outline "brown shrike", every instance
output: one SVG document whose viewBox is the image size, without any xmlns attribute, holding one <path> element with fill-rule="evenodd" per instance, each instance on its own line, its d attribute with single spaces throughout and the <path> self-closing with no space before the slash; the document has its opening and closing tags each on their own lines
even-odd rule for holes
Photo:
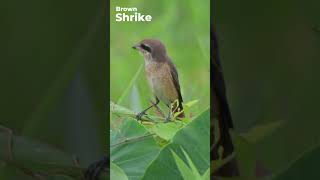
<svg viewBox="0 0 320 180">
<path fill-rule="evenodd" d="M 167 121 L 171 119 L 172 114 L 176 114 L 178 118 L 183 118 L 184 116 L 183 108 L 182 104 L 183 100 L 181 94 L 180 86 L 178 77 L 178 73 L 175 66 L 170 58 L 167 54 L 165 46 L 158 40 L 152 39 L 146 39 L 133 46 L 133 48 L 139 51 L 144 56 L 144 60 L 146 75 L 153 94 L 156 99 L 155 103 L 138 114 L 137 117 L 139 120 L 144 114 L 145 116 L 146 111 L 155 106 L 161 101 L 170 109 L 168 114 Z"/>
</svg>

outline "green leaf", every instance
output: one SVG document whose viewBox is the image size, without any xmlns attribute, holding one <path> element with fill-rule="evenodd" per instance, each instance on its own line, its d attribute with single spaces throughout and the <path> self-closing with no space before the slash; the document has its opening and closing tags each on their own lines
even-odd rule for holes
<svg viewBox="0 0 320 180">
<path fill-rule="evenodd" d="M 173 150 L 179 157 L 183 157 L 184 162 L 187 162 L 187 160 L 184 156 L 184 154 L 181 150 L 181 146 L 193 161 L 194 165 L 198 169 L 200 174 L 204 174 L 208 169 L 210 165 L 210 113 L 208 109 L 202 113 L 198 116 L 191 122 L 183 128 L 176 133 L 170 144 L 163 148 L 158 156 L 150 165 L 146 171 L 143 180 L 148 180 L 154 178 L 154 174 L 160 174 L 162 175 L 157 177 L 157 180 L 166 180 L 171 179 L 178 180 L 182 180 L 183 178 L 172 155 L 171 150 Z"/>
<path fill-rule="evenodd" d="M 184 179 L 185 180 L 194 180 L 196 179 L 195 176 L 188 166 L 189 165 L 186 165 L 184 161 L 173 151 L 171 149 L 171 152 L 173 156 L 179 170 L 181 174 Z"/>
<path fill-rule="evenodd" d="M 182 151 L 186 159 L 187 159 L 188 165 L 173 151 L 171 149 L 171 153 L 172 153 L 178 168 L 180 172 L 184 179 L 185 180 L 203 180 L 207 179 L 206 176 L 209 176 L 205 174 L 208 173 L 210 177 L 210 172 L 207 171 L 211 169 L 209 167 L 202 178 L 198 170 L 194 164 L 190 157 L 185 151 L 182 147 L 181 149 Z"/>
<path fill-rule="evenodd" d="M 142 125 L 135 120 L 129 118 L 125 119 L 119 130 L 111 131 L 111 148 L 110 150 L 111 160 L 125 172 L 130 180 L 136 180 L 141 179 L 147 167 L 151 161 L 155 158 L 158 153 L 160 149 L 156 143 L 152 136 L 144 136 L 150 134 Z"/>
<path fill-rule="evenodd" d="M 150 126 L 150 131 L 154 133 L 158 136 L 168 141 L 172 139 L 176 133 L 177 132 L 183 127 L 183 124 L 181 123 L 175 122 L 177 123 L 162 123 L 156 124 L 151 127 Z"/>
<path fill-rule="evenodd" d="M 243 179 L 254 179 L 255 177 L 256 154 L 256 151 L 253 145 L 249 142 L 242 136 L 230 130 L 235 148 L 235 152 L 223 159 L 220 159 L 213 162 L 212 172 L 213 171 L 214 172 L 224 165 L 226 164 L 235 158 L 236 158 L 237 163 L 240 171 L 241 177 Z"/>
<path fill-rule="evenodd" d="M 183 148 L 181 148 L 182 151 L 188 162 L 189 166 L 190 166 L 192 171 L 195 176 L 196 177 L 200 179 L 201 176 L 200 176 L 199 172 L 192 161 L 189 155 L 187 154 Z"/>
<path fill-rule="evenodd" d="M 246 178 L 251 179 L 255 177 L 255 172 L 256 154 L 256 150 L 254 146 L 243 137 L 233 132 L 231 132 L 233 140 L 235 146 L 236 154 L 236 158 L 238 162 L 238 167 L 240 168 L 241 176 L 242 178 Z"/>
<path fill-rule="evenodd" d="M 284 124 L 283 123 L 282 121 L 277 121 L 279 122 L 273 122 L 266 124 L 258 125 L 249 130 L 247 133 L 243 134 L 243 135 L 249 142 L 254 143 L 255 143 L 267 136 L 271 134 L 275 131 L 280 127 Z"/>
<path fill-rule="evenodd" d="M 235 158 L 235 153 L 233 153 L 227 157 L 223 159 L 220 159 L 213 161 L 212 166 L 212 172 L 214 172 L 229 162 L 234 158 Z M 221 154 L 220 152 L 219 154 Z"/>
<path fill-rule="evenodd" d="M 115 103 L 111 101 L 110 102 L 110 112 L 121 115 L 133 115 L 135 114 L 134 111 L 131 110 L 122 106 L 118 105 Z"/>
<path fill-rule="evenodd" d="M 110 101 L 110 113 L 111 111 L 113 115 L 114 114 L 123 117 L 127 117 L 136 118 L 136 113 L 133 111 L 127 108 L 114 103 L 115 102 Z M 142 116 L 141 120 L 155 122 L 162 122 L 166 119 L 159 117 L 151 116 L 147 116 L 145 115 L 143 116 Z"/>
<path fill-rule="evenodd" d="M 185 106 L 189 108 L 198 103 L 199 102 L 198 98 L 197 100 L 193 100 L 186 103 L 184 103 L 184 107 Z"/>
<path fill-rule="evenodd" d="M 110 179 L 113 180 L 128 180 L 128 177 L 127 176 L 122 169 L 112 162 L 110 162 Z"/>
<path fill-rule="evenodd" d="M 312 180 L 313 179 L 320 179 L 319 169 L 320 155 L 319 157 L 320 151 L 320 147 L 319 145 L 314 148 L 303 153 L 295 160 L 290 163 L 286 169 L 273 178 L 275 180 L 288 180 L 286 179 L 295 180 L 308 179 Z"/>
<path fill-rule="evenodd" d="M 0 157 L 2 160 L 16 168 L 21 166 L 33 172 L 42 174 L 40 173 L 51 175 L 61 174 L 69 176 L 76 178 L 82 177 L 82 172 L 86 169 L 83 167 L 77 167 L 74 162 L 73 156 L 66 153 L 46 144 L 39 142 L 33 140 L 22 136 L 10 135 L 4 131 L 0 133 Z"/>
<path fill-rule="evenodd" d="M 241 178 L 254 178 L 255 176 L 256 160 L 256 149 L 254 144 L 262 140 L 266 137 L 270 135 L 280 127 L 283 123 L 281 122 L 275 122 L 267 124 L 259 125 L 258 125 L 253 128 L 246 133 L 242 134 L 241 135 L 231 131 L 236 151 L 236 153 L 231 155 L 228 157 L 222 160 L 218 160 L 214 162 L 213 172 L 219 168 L 231 160 L 235 157 L 236 157 L 240 170 L 241 174 Z"/>
<path fill-rule="evenodd" d="M 210 180 L 211 172 L 210 166 L 203 175 L 202 178 L 204 180 Z"/>
</svg>

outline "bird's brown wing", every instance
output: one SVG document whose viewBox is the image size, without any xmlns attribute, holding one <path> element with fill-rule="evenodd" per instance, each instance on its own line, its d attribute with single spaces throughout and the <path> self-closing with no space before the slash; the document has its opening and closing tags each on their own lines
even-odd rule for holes
<svg viewBox="0 0 320 180">
<path fill-rule="evenodd" d="M 176 90 L 178 95 L 178 102 L 179 100 L 178 105 L 179 109 L 175 107 L 173 107 L 173 109 L 177 109 L 172 112 L 175 113 L 179 111 L 182 111 L 183 109 L 182 103 L 183 101 L 181 93 L 180 85 L 179 80 L 178 73 L 175 66 L 172 62 L 173 61 L 169 61 L 169 65 L 171 70 L 170 73 Z M 184 118 L 185 116 L 183 112 L 178 115 L 179 118 Z"/>
<path fill-rule="evenodd" d="M 175 66 L 172 62 L 173 61 L 169 61 L 169 65 L 171 70 L 171 73 L 170 71 L 173 81 L 173 82 L 179 97 L 178 98 L 179 102 L 182 103 L 183 101 L 181 94 L 181 92 L 179 80 L 178 74 Z"/>
</svg>

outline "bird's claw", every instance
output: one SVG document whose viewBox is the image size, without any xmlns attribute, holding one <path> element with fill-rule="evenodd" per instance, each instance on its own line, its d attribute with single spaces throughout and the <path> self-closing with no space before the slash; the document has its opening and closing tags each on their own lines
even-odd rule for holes
<svg viewBox="0 0 320 180">
<path fill-rule="evenodd" d="M 139 120 L 141 120 L 144 115 L 145 115 L 147 114 L 143 111 L 141 112 L 136 115 L 136 119 Z"/>
</svg>

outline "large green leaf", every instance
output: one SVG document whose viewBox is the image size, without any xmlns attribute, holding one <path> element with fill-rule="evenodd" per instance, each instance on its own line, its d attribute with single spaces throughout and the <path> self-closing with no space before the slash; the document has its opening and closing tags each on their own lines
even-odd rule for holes
<svg viewBox="0 0 320 180">
<path fill-rule="evenodd" d="M 241 179 L 255 179 L 256 152 L 253 145 L 246 140 L 248 139 L 246 139 L 240 135 L 233 132 L 231 132 L 233 141 L 235 148 L 235 153 L 233 153 L 227 157 L 226 158 L 213 161 L 213 165 L 212 170 L 214 172 L 218 170 L 218 169 L 222 167 L 229 162 L 235 159 L 236 157 L 237 164 L 239 168 L 241 177 Z M 221 154 L 223 150 L 221 146 Z"/>
<path fill-rule="evenodd" d="M 110 102 L 110 112 L 112 112 L 112 114 L 123 117 L 129 117 L 134 118 L 136 117 L 136 113 L 131 110 L 127 108 L 117 104 L 111 101 Z M 143 115 L 141 118 L 141 120 L 145 121 L 158 122 L 164 122 L 165 119 L 160 117 L 155 116 Z"/>
<path fill-rule="evenodd" d="M 128 178 L 122 169 L 112 162 L 110 162 L 110 179 L 113 180 L 128 180 Z"/>
<path fill-rule="evenodd" d="M 191 166 L 191 164 L 189 164 L 193 169 L 191 170 L 185 162 L 173 151 L 171 151 L 176 163 L 179 170 L 184 180 L 193 180 L 200 179 L 201 177 L 196 168 L 194 167 L 196 166 Z M 193 171 L 194 170 L 196 171 Z"/>
<path fill-rule="evenodd" d="M 177 132 L 172 141 L 172 142 L 162 149 L 159 155 L 152 163 L 148 168 L 142 180 L 147 180 L 151 179 L 156 180 L 169 180 L 167 179 L 181 180 L 183 179 L 172 155 L 171 149 L 180 157 L 184 157 L 183 159 L 185 163 L 188 163 L 187 159 L 186 159 L 184 154 L 181 150 L 182 147 L 190 157 L 202 176 L 210 166 L 210 114 L 209 109 L 201 114 L 197 117 L 190 123 L 184 128 Z"/>
<path fill-rule="evenodd" d="M 309 179 L 311 180 L 320 179 L 319 169 L 320 155 L 320 146 L 317 146 L 317 147 L 310 151 L 308 151 L 304 153 L 296 160 L 290 163 L 287 169 L 282 172 L 273 179 L 277 180 L 294 180 Z"/>
<path fill-rule="evenodd" d="M 46 144 L 24 137 L 20 136 L 12 135 L 4 131 L 0 133 L 0 159 L 2 159 L 5 166 L 9 168 L 13 167 L 20 170 L 23 169 L 33 173 L 39 174 L 54 175 L 60 174 L 61 175 L 66 175 L 77 179 L 83 176 L 82 172 L 85 170 L 84 167 L 78 167 L 75 162 L 75 158 L 68 154 L 56 148 Z"/>
<path fill-rule="evenodd" d="M 183 127 L 183 123 L 179 122 L 174 122 L 176 123 L 162 123 L 156 124 L 152 126 L 151 126 L 149 130 L 154 133 L 158 136 L 168 141 L 172 139 L 177 132 L 179 130 Z"/>
<path fill-rule="evenodd" d="M 178 168 L 180 172 L 184 179 L 185 180 L 209 180 L 210 178 L 210 167 L 206 170 L 202 177 L 194 164 L 192 160 L 189 156 L 184 150 L 185 149 L 181 149 L 185 156 L 188 162 L 188 166 L 174 151 L 171 151 L 176 162 Z"/>
<path fill-rule="evenodd" d="M 277 121 L 275 122 L 266 123 L 259 125 L 257 125 L 252 128 L 247 132 L 243 134 L 243 135 L 247 141 L 248 141 L 251 143 L 256 143 L 260 141 L 258 140 L 262 140 L 262 139 L 267 137 L 280 128 L 283 124 L 283 122 L 281 121 Z"/>
<path fill-rule="evenodd" d="M 320 72 L 317 70 L 320 64 L 320 50 L 320 34 L 313 29 L 319 26 L 320 18 L 319 7 L 320 1 L 316 0 L 307 1 L 300 3 L 287 0 L 282 1 L 272 0 L 264 4 L 259 1 L 249 0 L 246 1 L 235 1 L 231 10 L 229 1 L 216 1 L 215 5 L 212 10 L 217 31 L 223 64 L 224 73 L 227 77 L 228 94 L 231 101 L 232 113 L 236 130 L 242 132 L 246 131 L 256 124 L 263 124 L 276 121 L 287 122 L 267 136 L 260 140 L 255 144 L 258 154 L 258 159 L 273 173 L 277 173 L 288 167 L 290 163 L 320 140 L 318 113 L 320 84 L 314 82 L 319 82 Z"/>
<path fill-rule="evenodd" d="M 231 132 L 236 151 L 236 153 L 231 155 L 225 159 L 221 160 L 214 161 L 213 172 L 231 160 L 235 157 L 237 161 L 241 176 L 242 179 L 249 179 L 256 178 L 255 172 L 257 159 L 255 144 L 264 139 L 268 137 L 280 127 L 284 123 L 280 122 L 273 122 L 271 123 L 267 123 L 262 125 L 258 125 L 252 128 L 246 133 L 238 134 L 234 132 Z"/>
<path fill-rule="evenodd" d="M 151 161 L 155 158 L 158 153 L 160 149 L 156 143 L 152 136 L 148 136 L 149 132 L 139 123 L 135 120 L 130 118 L 126 118 L 123 123 L 119 129 L 111 131 L 111 148 L 110 150 L 111 160 L 125 172 L 130 180 L 136 180 L 141 179 L 147 167 Z"/>
<path fill-rule="evenodd" d="M 255 177 L 256 154 L 256 151 L 253 145 L 246 140 L 246 139 L 239 135 L 237 135 L 233 133 L 233 138 L 236 151 L 236 157 L 238 164 L 239 170 L 240 168 L 240 174 L 242 178 L 247 179 L 254 179 Z"/>
</svg>

